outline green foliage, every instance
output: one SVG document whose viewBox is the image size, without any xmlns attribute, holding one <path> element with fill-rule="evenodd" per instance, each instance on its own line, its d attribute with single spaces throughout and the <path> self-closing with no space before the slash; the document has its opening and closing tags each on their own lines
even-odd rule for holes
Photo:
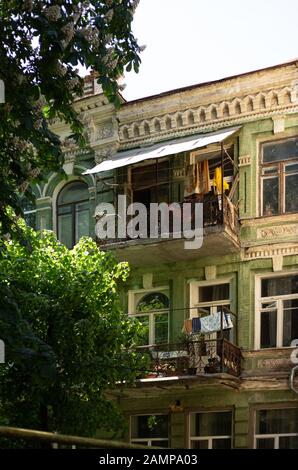
<svg viewBox="0 0 298 470">
<path fill-rule="evenodd" d="M 159 293 L 153 294 L 152 293 L 147 295 L 139 302 L 137 309 L 140 312 L 147 312 L 165 309 L 167 309 L 169 305 L 167 297 L 163 294 Z"/>
<path fill-rule="evenodd" d="M 83 81 L 78 74 L 77 67 L 81 65 L 91 69 L 98 73 L 98 80 L 109 100 L 117 106 L 120 104 L 117 80 L 124 72 L 125 68 L 132 66 L 137 72 L 140 62 L 139 54 L 141 50 L 131 32 L 131 23 L 138 0 L 128 0 L 83 1 L 77 0 L 0 0 L 0 78 L 5 84 L 5 103 L 0 104 L 0 182 L 1 192 L 0 215 L 0 235 L 9 232 L 15 236 L 20 235 L 16 221 L 9 208 L 13 208 L 15 215 L 22 214 L 20 194 L 24 193 L 29 197 L 34 197 L 29 185 L 38 181 L 50 171 L 59 171 L 62 167 L 63 157 L 59 138 L 49 129 L 49 119 L 59 119 L 67 123 L 74 138 L 82 145 L 84 144 L 83 127 L 73 107 L 74 97 L 83 94 Z"/>
<path fill-rule="evenodd" d="M 123 419 L 113 405 L 105 396 L 105 391 L 120 385 L 131 384 L 146 366 L 146 358 L 133 350 L 142 334 L 142 325 L 136 320 L 132 320 L 121 310 L 118 297 L 119 284 L 127 278 L 129 271 L 126 263 L 116 263 L 111 254 L 100 252 L 95 243 L 89 238 L 82 239 L 71 251 L 59 243 L 52 232 L 39 233 L 27 228 L 26 237 L 30 243 L 30 250 L 17 241 L 9 241 L 0 259 L 0 325 L 1 337 L 6 343 L 6 364 L 0 366 L 0 422 L 17 426 L 92 436 L 98 428 L 116 430 L 123 426 Z"/>
</svg>

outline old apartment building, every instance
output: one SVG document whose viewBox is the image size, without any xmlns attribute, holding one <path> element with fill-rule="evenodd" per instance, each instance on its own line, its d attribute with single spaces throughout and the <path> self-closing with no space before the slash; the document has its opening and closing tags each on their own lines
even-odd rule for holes
<svg viewBox="0 0 298 470">
<path fill-rule="evenodd" d="M 201 248 L 185 250 L 183 238 L 134 239 L 127 237 L 98 241 L 104 250 L 111 250 L 119 260 L 127 260 L 131 267 L 131 275 L 122 296 L 123 305 L 128 315 L 136 316 L 149 327 L 142 345 L 152 360 L 151 373 L 139 378 L 135 386 L 111 391 L 111 397 L 115 399 L 129 420 L 129 441 L 151 445 L 192 448 L 298 448 L 298 394 L 291 388 L 290 377 L 298 330 L 298 63 L 294 61 L 265 69 L 126 102 L 117 111 L 106 99 L 92 76 L 86 80 L 85 96 L 76 102 L 90 140 L 90 149 L 81 151 L 72 142 L 64 125 L 55 122 L 53 129 L 64 139 L 66 179 L 53 173 L 45 184 L 36 188 L 36 207 L 26 206 L 26 219 L 38 228 L 53 229 L 61 241 L 71 248 L 82 235 L 95 236 L 95 208 L 101 202 L 116 203 L 118 194 L 125 194 L 129 202 L 141 202 L 147 207 L 151 202 L 203 203 L 204 240 Z M 292 386 L 298 390 L 298 380 L 294 378 Z"/>
</svg>

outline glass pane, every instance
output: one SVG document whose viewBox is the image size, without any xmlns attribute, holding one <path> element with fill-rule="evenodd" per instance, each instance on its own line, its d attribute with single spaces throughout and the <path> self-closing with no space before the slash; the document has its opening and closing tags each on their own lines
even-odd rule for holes
<svg viewBox="0 0 298 470">
<path fill-rule="evenodd" d="M 84 236 L 88 236 L 89 234 L 89 204 L 88 202 L 86 203 L 81 203 L 76 205 L 76 242 L 78 242 L 81 237 Z"/>
<path fill-rule="evenodd" d="M 267 279 L 262 279 L 261 284 L 261 297 L 267 297 L 281 295 L 287 295 L 291 294 L 298 293 L 298 275 L 293 276 L 289 276 Z"/>
<path fill-rule="evenodd" d="M 232 432 L 232 412 L 211 412 L 209 413 L 196 413 L 191 416 L 193 423 L 191 423 L 191 435 L 198 436 L 198 437 L 205 436 L 230 436 Z"/>
<path fill-rule="evenodd" d="M 36 211 L 28 213 L 24 213 L 24 219 L 27 225 L 36 230 L 37 228 L 37 222 Z"/>
<path fill-rule="evenodd" d="M 203 286 L 199 287 L 199 302 L 207 302 L 223 300 L 228 300 L 230 295 L 229 291 L 229 287 L 230 287 L 229 283 L 225 283 L 227 284 L 222 284 L 207 286 Z"/>
<path fill-rule="evenodd" d="M 286 408 L 282 409 L 260 410 L 256 414 L 257 421 L 256 422 L 256 434 L 273 434 L 294 433 L 298 433 L 298 408 Z"/>
<path fill-rule="evenodd" d="M 284 311 L 283 314 L 283 346 L 290 346 L 292 339 L 298 339 L 298 299 L 294 299 L 292 300 L 288 300 L 283 302 Z"/>
<path fill-rule="evenodd" d="M 263 162 L 265 163 L 274 162 L 282 160 L 285 160 L 298 157 L 298 137 L 293 138 L 278 142 L 265 144 L 263 146 Z"/>
<path fill-rule="evenodd" d="M 273 311 L 271 310 L 276 310 L 277 306 L 277 302 L 275 301 L 271 301 L 269 302 L 262 302 L 261 307 L 264 310 L 268 310 Z"/>
<path fill-rule="evenodd" d="M 267 311 L 265 312 L 261 312 L 261 348 L 267 348 L 276 347 L 277 324 L 277 311 Z"/>
<path fill-rule="evenodd" d="M 256 441 L 256 448 L 259 449 L 274 449 L 274 438 L 258 438 Z"/>
<path fill-rule="evenodd" d="M 141 322 L 144 327 L 144 331 L 142 337 L 140 338 L 139 345 L 148 345 L 149 343 L 149 316 L 145 315 L 147 316 L 136 316 L 137 319 Z"/>
<path fill-rule="evenodd" d="M 140 416 L 132 416 L 131 421 L 132 426 L 131 431 L 132 438 L 168 438 L 168 415 L 144 415 Z"/>
<path fill-rule="evenodd" d="M 288 212 L 298 212 L 298 196 L 297 192 L 298 184 L 298 173 L 294 174 L 288 175 L 285 176 L 285 211 Z"/>
<path fill-rule="evenodd" d="M 70 183 L 65 186 L 61 191 L 58 198 L 58 205 L 76 202 L 87 200 L 89 200 L 89 195 L 88 188 L 87 184 L 77 181 L 76 182 Z"/>
<path fill-rule="evenodd" d="M 201 440 L 199 441 L 192 441 L 191 444 L 191 448 L 194 449 L 208 449 L 208 440 Z"/>
<path fill-rule="evenodd" d="M 168 313 L 164 313 L 166 314 L 158 314 L 154 315 L 154 319 L 155 323 L 154 327 L 155 329 L 155 343 L 164 343 L 168 341 Z"/>
<path fill-rule="evenodd" d="M 215 449 L 231 449 L 231 439 L 213 439 L 212 444 L 212 448 Z"/>
<path fill-rule="evenodd" d="M 165 162 L 159 162 L 158 165 L 152 164 L 135 168 L 132 169 L 132 184 L 134 190 L 140 189 L 149 188 L 153 186 L 155 187 L 158 183 L 164 182 L 168 182 L 169 166 L 169 162 L 167 161 Z"/>
<path fill-rule="evenodd" d="M 58 207 L 58 215 L 69 214 L 73 213 L 72 212 L 72 206 L 70 205 L 66 205 L 64 206 Z"/>
<path fill-rule="evenodd" d="M 165 294 L 158 292 L 154 293 L 151 293 L 147 294 L 142 298 L 138 304 L 137 309 L 138 312 L 146 312 L 159 310 L 164 309 L 168 309 L 169 307 L 169 300 L 168 298 Z"/>
<path fill-rule="evenodd" d="M 63 215 L 59 215 L 58 218 L 58 236 L 61 243 L 65 244 L 67 248 L 71 249 L 73 247 L 72 228 L 72 215 L 70 214 L 67 214 Z"/>
<path fill-rule="evenodd" d="M 280 178 L 276 177 L 269 178 L 263 179 L 263 215 L 268 216 L 274 215 L 278 213 L 279 209 L 278 201 L 279 199 L 279 179 Z"/>
<path fill-rule="evenodd" d="M 276 174 L 274 173 L 278 174 L 279 172 L 279 167 L 277 166 L 269 166 L 267 167 L 263 167 L 262 171 L 262 175 L 265 175 Z"/>
<path fill-rule="evenodd" d="M 297 172 L 298 170 L 298 163 L 293 163 L 295 164 L 291 164 L 285 165 L 285 171 L 286 173 L 290 173 Z"/>
<path fill-rule="evenodd" d="M 289 436 L 287 437 L 280 437 L 279 440 L 279 448 L 282 449 L 298 449 L 298 436 Z"/>
</svg>

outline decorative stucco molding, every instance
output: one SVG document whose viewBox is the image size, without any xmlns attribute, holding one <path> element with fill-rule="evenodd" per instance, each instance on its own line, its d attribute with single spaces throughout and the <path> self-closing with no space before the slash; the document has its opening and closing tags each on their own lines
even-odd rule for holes
<svg viewBox="0 0 298 470">
<path fill-rule="evenodd" d="M 285 128 L 285 117 L 283 116 L 275 116 L 272 118 L 273 122 L 273 130 L 274 134 L 280 133 L 284 132 Z"/>
<path fill-rule="evenodd" d="M 262 240 L 273 239 L 284 237 L 298 237 L 298 224 L 293 224 L 289 225 L 282 225 L 274 226 L 263 228 L 258 228 L 257 231 L 257 238 Z"/>
<path fill-rule="evenodd" d="M 172 170 L 173 178 L 178 179 L 184 179 L 185 175 L 185 168 L 183 167 L 184 168 L 180 168 L 174 169 Z"/>
<path fill-rule="evenodd" d="M 98 164 L 114 155 L 117 152 L 118 146 L 116 143 L 110 143 L 112 144 L 105 145 L 102 147 L 96 149 L 95 152 L 95 163 Z"/>
<path fill-rule="evenodd" d="M 282 271 L 283 267 L 283 255 L 279 254 L 281 255 L 276 255 L 272 256 L 272 262 L 273 272 L 277 272 Z"/>
<path fill-rule="evenodd" d="M 239 167 L 249 166 L 251 163 L 251 159 L 250 155 L 243 155 L 245 156 L 240 156 L 239 159 Z"/>
<path fill-rule="evenodd" d="M 210 266 L 205 266 L 205 279 L 209 281 L 210 280 L 215 280 L 217 276 L 217 269 L 216 265 L 208 265 Z"/>
<path fill-rule="evenodd" d="M 153 286 L 153 274 L 151 273 L 144 273 L 143 276 L 143 288 L 146 289 L 151 289 Z"/>
<path fill-rule="evenodd" d="M 252 94 L 238 98 L 211 103 L 206 106 L 200 106 L 171 113 L 155 116 L 149 119 L 135 120 L 131 122 L 120 124 L 119 135 L 121 143 L 130 142 L 146 141 L 150 136 L 160 137 L 173 134 L 188 129 L 194 131 L 205 128 L 209 125 L 222 124 L 228 126 L 240 121 L 243 117 L 248 118 L 252 116 L 254 120 L 265 113 L 272 112 L 284 115 L 288 113 L 290 108 L 297 103 L 297 99 L 292 87 L 288 86 L 260 93 Z M 276 129 L 281 126 L 280 118 L 276 118 Z"/>
<path fill-rule="evenodd" d="M 257 246 L 252 247 L 244 249 L 243 259 L 246 260 L 258 259 L 269 258 L 279 255 L 285 256 L 296 255 L 298 254 L 298 243 L 291 244 L 277 244 Z"/>
</svg>

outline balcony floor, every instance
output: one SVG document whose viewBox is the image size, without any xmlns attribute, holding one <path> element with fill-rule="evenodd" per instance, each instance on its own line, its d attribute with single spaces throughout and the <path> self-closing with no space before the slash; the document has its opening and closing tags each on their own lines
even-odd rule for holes
<svg viewBox="0 0 298 470">
<path fill-rule="evenodd" d="M 168 239 L 143 239 L 119 241 L 110 242 L 100 246 L 101 249 L 113 251 L 118 261 L 128 261 L 130 265 L 135 267 L 144 266 L 153 266 L 158 264 L 192 260 L 212 254 L 214 256 L 221 256 L 239 252 L 240 247 L 237 234 L 230 229 L 227 225 L 217 225 L 204 228 L 203 245 L 197 249 L 185 249 L 184 244 L 186 240 L 184 238 Z"/>
</svg>

